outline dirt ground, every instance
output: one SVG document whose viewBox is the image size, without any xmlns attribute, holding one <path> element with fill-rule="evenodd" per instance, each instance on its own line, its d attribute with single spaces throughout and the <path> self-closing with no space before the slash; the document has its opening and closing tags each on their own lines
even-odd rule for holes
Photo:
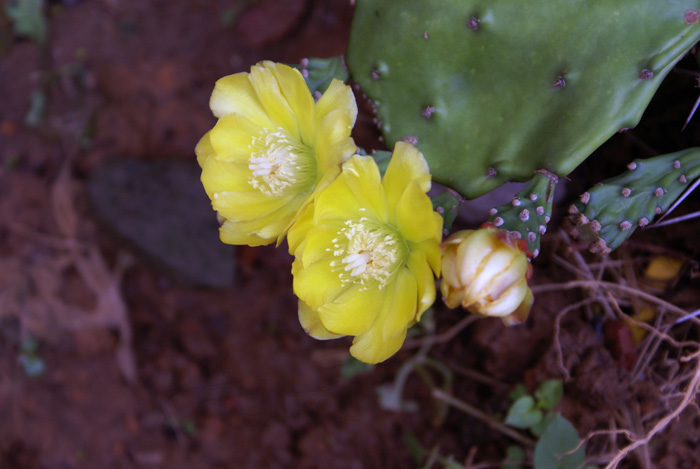
<svg viewBox="0 0 700 469">
<path fill-rule="evenodd" d="M 682 312 L 700 309 L 700 220 L 640 232 L 604 262 L 559 230 L 569 202 L 593 183 L 620 173 L 631 159 L 699 145 L 700 125 L 697 120 L 679 132 L 698 95 L 696 58 L 689 57 L 670 75 L 637 128 L 615 136 L 572 174 L 534 267 L 535 304 L 528 323 L 508 329 L 497 320 L 464 321 L 464 313 L 436 305 L 430 321 L 392 359 L 350 379 L 341 376 L 349 341 L 318 342 L 306 336 L 298 323 L 288 255 L 284 247 L 226 250 L 234 277 L 227 288 L 201 287 L 185 282 L 107 224 L 88 193 L 91 177 L 105 161 L 132 158 L 148 162 L 194 162 L 194 144 L 215 123 L 207 104 L 214 80 L 265 59 L 297 64 L 303 57 L 327 57 L 343 53 L 353 12 L 348 0 L 150 0 L 66 0 L 47 2 L 48 36 L 46 48 L 13 34 L 8 16 L 0 16 L 0 468 L 388 468 L 425 467 L 425 459 L 414 455 L 417 445 L 469 467 L 499 467 L 512 440 L 493 427 L 493 420 L 473 417 L 432 397 L 430 386 L 413 372 L 403 387 L 405 399 L 418 404 L 414 410 L 391 411 L 377 396 L 416 356 L 429 357 L 448 368 L 447 376 L 427 371 L 431 383 L 498 420 L 508 411 L 510 390 L 522 383 L 531 390 L 548 378 L 564 379 L 564 396 L 557 409 L 585 436 L 600 430 L 585 443 L 588 462 L 602 467 L 632 442 L 651 437 L 628 455 L 620 467 L 663 468 L 700 468 L 700 415 L 695 399 L 698 383 L 698 320 L 675 324 Z M 654 284 L 643 277 L 644 267 L 659 254 L 681 259 L 683 268 L 670 282 Z M 633 315 L 646 305 L 652 310 L 645 337 L 636 344 L 622 315 Z M 378 144 L 367 112 L 359 117 L 356 140 L 370 148 Z M 676 210 L 678 215 L 700 210 L 697 191 Z"/>
</svg>

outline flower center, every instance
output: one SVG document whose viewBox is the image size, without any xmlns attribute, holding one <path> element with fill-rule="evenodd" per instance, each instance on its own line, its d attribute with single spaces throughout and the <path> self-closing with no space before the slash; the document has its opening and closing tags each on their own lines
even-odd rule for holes
<svg viewBox="0 0 700 469">
<path fill-rule="evenodd" d="M 339 231 L 339 236 L 334 239 L 334 255 L 341 260 L 342 270 L 340 276 L 343 283 L 352 282 L 358 282 L 364 285 L 368 281 L 373 280 L 377 282 L 380 290 L 386 285 L 405 257 L 405 246 L 397 232 L 389 226 L 372 222 L 368 219 L 363 217 L 358 221 L 346 221 L 343 229 Z"/>
<path fill-rule="evenodd" d="M 283 128 L 273 132 L 263 129 L 261 135 L 253 137 L 250 145 L 251 153 L 248 166 L 251 172 L 249 182 L 253 187 L 270 196 L 280 196 L 291 189 L 295 192 L 304 192 L 315 184 L 315 162 L 308 147 L 294 140 Z"/>
</svg>

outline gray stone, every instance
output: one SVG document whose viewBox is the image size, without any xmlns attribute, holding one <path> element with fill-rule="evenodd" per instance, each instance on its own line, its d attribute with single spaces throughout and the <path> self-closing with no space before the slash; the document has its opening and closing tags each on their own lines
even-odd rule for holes
<svg viewBox="0 0 700 469">
<path fill-rule="evenodd" d="M 233 283 L 234 267 L 233 247 L 222 243 L 219 239 L 216 216 L 200 182 L 200 171 L 195 161 L 147 161 L 134 158 L 107 160 L 92 172 L 88 186 L 88 192 L 91 206 L 97 218 L 120 236 L 124 238 L 142 255 L 156 267 L 183 283 L 214 288 L 227 288 Z"/>
</svg>

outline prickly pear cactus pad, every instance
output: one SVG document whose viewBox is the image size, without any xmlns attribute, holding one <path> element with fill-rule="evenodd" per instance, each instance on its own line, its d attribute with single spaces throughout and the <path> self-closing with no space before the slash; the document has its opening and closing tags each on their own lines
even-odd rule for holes
<svg viewBox="0 0 700 469">
<path fill-rule="evenodd" d="M 457 190 L 469 198 L 476 197 L 509 180 L 529 180 L 536 169 L 545 169 L 561 176 L 567 174 L 618 129 L 635 126 L 666 73 L 700 37 L 695 10 L 700 9 L 700 0 L 400 0 L 358 0 L 346 58 L 352 77 L 376 106 L 377 117 L 388 146 L 401 139 L 416 143 L 428 161 L 435 180 Z"/>
<path fill-rule="evenodd" d="M 700 148 L 691 148 L 682 151 L 650 158 L 635 160 L 628 165 L 628 171 L 614 178 L 601 182 L 580 196 L 579 200 L 569 208 L 574 227 L 573 234 L 581 237 L 590 243 L 589 248 L 592 252 L 607 254 L 621 245 L 634 231 L 637 227 L 645 227 L 658 215 L 666 211 L 689 185 L 696 178 L 700 176 Z"/>
</svg>

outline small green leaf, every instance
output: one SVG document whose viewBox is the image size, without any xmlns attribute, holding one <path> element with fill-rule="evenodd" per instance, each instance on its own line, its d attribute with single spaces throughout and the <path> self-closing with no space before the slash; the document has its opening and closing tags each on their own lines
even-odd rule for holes
<svg viewBox="0 0 700 469">
<path fill-rule="evenodd" d="M 14 0 L 5 6 L 5 11 L 12 22 L 14 27 L 15 33 L 20 36 L 26 36 L 41 45 L 45 43 L 47 26 L 44 14 L 44 0 Z"/>
<path fill-rule="evenodd" d="M 509 446 L 506 450 L 506 457 L 502 464 L 501 469 L 522 469 L 522 464 L 525 460 L 525 451 L 521 447 L 513 445 L 514 446 Z"/>
<path fill-rule="evenodd" d="M 541 421 L 535 425 L 534 425 L 529 429 L 532 434 L 538 437 L 542 435 L 550 424 L 558 414 L 555 412 L 550 412 L 545 415 Z"/>
<path fill-rule="evenodd" d="M 541 383 L 539 387 L 536 389 L 534 394 L 537 399 L 537 407 L 548 410 L 553 409 L 561 399 L 563 394 L 563 384 L 561 380 L 557 379 L 551 379 Z"/>
<path fill-rule="evenodd" d="M 580 438 L 576 430 L 570 422 L 557 413 L 542 435 L 535 447 L 534 456 L 534 465 L 535 469 L 577 469 L 583 466 L 585 462 L 585 453 L 583 447 L 581 447 L 571 454 L 566 454 L 575 448 L 580 443 Z"/>
<path fill-rule="evenodd" d="M 522 384 L 518 384 L 508 396 L 508 397 L 511 401 L 515 401 L 524 396 L 528 394 L 528 392 L 526 386 Z"/>
<path fill-rule="evenodd" d="M 515 428 L 524 429 L 530 428 L 540 422 L 543 417 L 542 411 L 536 408 L 534 400 L 531 396 L 526 395 L 521 397 L 513 403 L 508 412 L 506 418 L 505 423 Z"/>
<path fill-rule="evenodd" d="M 368 364 L 356 359 L 349 354 L 341 366 L 341 378 L 344 380 L 348 380 L 360 374 L 366 373 L 371 371 L 374 369 L 374 365 Z"/>
</svg>

